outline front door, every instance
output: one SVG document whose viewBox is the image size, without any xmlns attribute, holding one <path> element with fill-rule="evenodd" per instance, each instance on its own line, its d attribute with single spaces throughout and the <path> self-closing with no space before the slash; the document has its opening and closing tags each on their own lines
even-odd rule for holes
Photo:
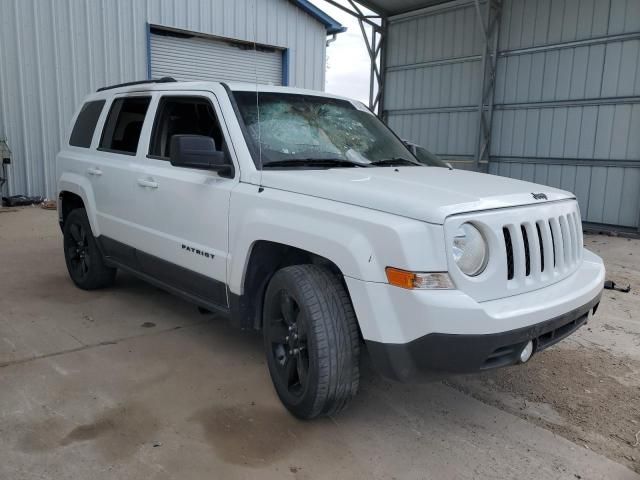
<svg viewBox="0 0 640 480">
<path fill-rule="evenodd" d="M 143 272 L 169 285 L 206 302 L 224 307 L 228 306 L 226 290 L 226 269 L 228 250 L 228 218 L 231 190 L 237 184 L 238 172 L 235 179 L 222 178 L 214 171 L 171 166 L 170 159 L 171 136 L 178 134 L 204 135 L 213 138 L 218 150 L 225 151 L 230 162 L 226 133 L 215 96 L 204 92 L 184 93 L 169 92 L 159 95 L 155 102 L 155 118 L 150 132 L 148 153 L 138 176 L 136 194 L 142 243 L 136 247 L 138 260 Z"/>
</svg>

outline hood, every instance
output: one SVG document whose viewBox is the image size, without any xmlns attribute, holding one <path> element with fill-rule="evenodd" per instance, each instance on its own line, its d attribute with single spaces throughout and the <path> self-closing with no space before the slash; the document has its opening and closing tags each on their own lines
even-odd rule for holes
<svg viewBox="0 0 640 480">
<path fill-rule="evenodd" d="M 321 170 L 263 170 L 262 186 L 303 194 L 372 209 L 436 224 L 443 224 L 446 217 L 454 214 L 525 205 L 575 198 L 571 193 L 550 187 L 504 177 L 463 170 L 452 170 L 435 167 L 376 167 L 372 168 L 338 168 Z M 535 199 L 533 193 L 546 195 L 546 199 Z"/>
</svg>

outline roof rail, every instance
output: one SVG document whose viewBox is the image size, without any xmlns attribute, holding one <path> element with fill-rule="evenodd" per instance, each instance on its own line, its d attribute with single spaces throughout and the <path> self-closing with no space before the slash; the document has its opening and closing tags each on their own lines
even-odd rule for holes
<svg viewBox="0 0 640 480">
<path fill-rule="evenodd" d="M 163 77 L 159 79 L 154 79 L 138 81 L 129 82 L 107 86 L 99 88 L 95 91 L 99 92 L 111 89 L 127 86 L 139 85 L 143 84 L 162 83 L 166 83 L 177 82 L 174 78 L 166 76 L 168 77 Z"/>
</svg>

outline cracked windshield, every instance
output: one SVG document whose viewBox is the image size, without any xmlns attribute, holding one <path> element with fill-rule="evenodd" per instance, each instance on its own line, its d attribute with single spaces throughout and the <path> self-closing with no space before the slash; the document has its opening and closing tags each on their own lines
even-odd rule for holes
<svg viewBox="0 0 640 480">
<path fill-rule="evenodd" d="M 259 92 L 260 107 L 258 112 L 255 92 L 234 92 L 235 97 L 255 151 L 261 146 L 263 167 L 278 166 L 336 166 L 411 165 L 419 165 L 410 151 L 391 132 L 387 127 L 368 111 L 359 110 L 347 101 L 317 96 Z"/>
</svg>

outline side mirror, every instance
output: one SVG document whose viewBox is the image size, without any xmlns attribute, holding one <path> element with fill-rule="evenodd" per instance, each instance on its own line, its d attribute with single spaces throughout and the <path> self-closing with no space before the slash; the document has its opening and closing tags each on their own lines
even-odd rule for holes
<svg viewBox="0 0 640 480">
<path fill-rule="evenodd" d="M 402 142 L 408 150 L 409 149 L 415 156 L 416 152 L 416 145 L 409 141 L 405 139 L 401 139 Z"/>
<path fill-rule="evenodd" d="M 215 141 L 208 136 L 180 134 L 171 136 L 170 153 L 170 162 L 172 166 L 217 171 L 220 176 L 229 178 L 233 178 L 235 171 L 233 165 L 226 157 L 225 153 L 216 149 Z"/>
</svg>

